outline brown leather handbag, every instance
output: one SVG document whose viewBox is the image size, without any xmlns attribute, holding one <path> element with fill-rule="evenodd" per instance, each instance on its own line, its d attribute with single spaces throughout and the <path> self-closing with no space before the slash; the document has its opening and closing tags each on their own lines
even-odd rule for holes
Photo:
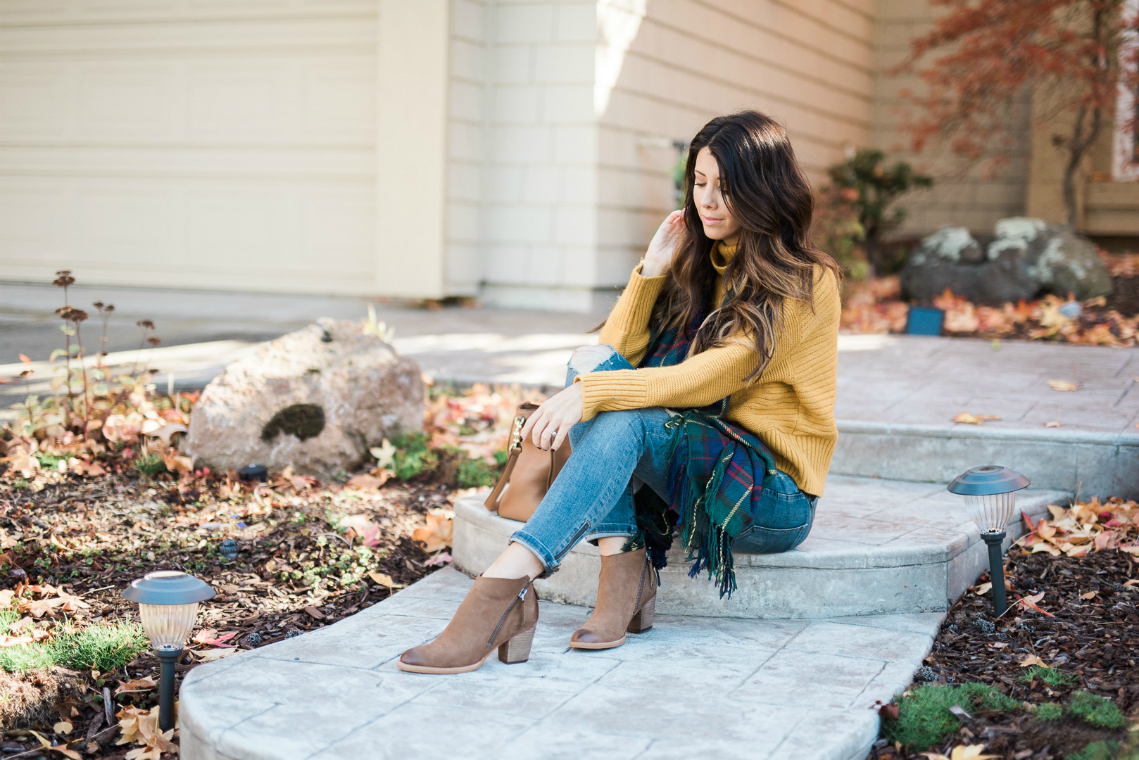
<svg viewBox="0 0 1139 760">
<path fill-rule="evenodd" d="M 509 449 L 509 457 L 502 475 L 485 502 L 486 508 L 502 517 L 526 522 L 534 512 L 571 453 L 568 436 L 559 449 L 552 451 L 542 451 L 528 438 L 522 441 L 521 430 L 538 405 L 527 402 L 518 406 L 512 427 Z"/>
</svg>

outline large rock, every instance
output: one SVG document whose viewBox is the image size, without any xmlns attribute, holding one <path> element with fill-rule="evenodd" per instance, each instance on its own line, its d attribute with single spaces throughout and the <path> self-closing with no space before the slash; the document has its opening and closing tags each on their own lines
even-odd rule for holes
<svg viewBox="0 0 1139 760">
<path fill-rule="evenodd" d="M 1019 217 L 1000 220 L 995 227 L 995 236 L 975 239 L 966 228 L 944 227 L 925 238 L 911 255 L 901 277 L 903 296 L 926 303 L 947 289 L 974 302 L 993 305 L 1032 299 L 1048 292 L 1066 298 L 1070 292 L 1079 300 L 1110 294 L 1112 289 L 1110 275 L 1091 242 L 1066 228 L 1036 219 Z"/>
<path fill-rule="evenodd" d="M 250 356 L 232 363 L 207 386 L 193 412 L 185 447 L 199 465 L 221 472 L 258 462 L 276 470 L 291 464 L 296 472 L 326 479 L 340 472 L 350 472 L 367 460 L 369 449 L 399 432 L 422 429 L 424 388 L 419 367 L 414 361 L 399 357 L 391 346 L 373 335 L 363 333 L 359 323 L 320 318 L 317 323 L 263 345 Z"/>
</svg>

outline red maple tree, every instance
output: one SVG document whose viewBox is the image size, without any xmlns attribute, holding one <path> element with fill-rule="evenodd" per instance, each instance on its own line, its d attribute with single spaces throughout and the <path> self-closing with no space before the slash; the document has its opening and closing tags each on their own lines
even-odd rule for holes
<svg viewBox="0 0 1139 760">
<path fill-rule="evenodd" d="M 1053 134 L 1052 143 L 1067 150 L 1062 192 L 1070 226 L 1075 228 L 1077 216 L 1076 182 L 1082 161 L 1112 117 L 1119 87 L 1135 92 L 1139 84 L 1136 68 L 1136 21 L 1126 12 L 1127 0 L 930 0 L 932 5 L 946 8 L 930 32 L 912 40 L 910 56 L 887 73 L 915 72 L 927 86 L 920 96 L 904 90 L 902 95 L 918 106 L 918 115 L 903 126 L 911 133 L 914 150 L 919 152 L 934 138 L 944 139 L 953 152 L 976 162 L 987 155 L 992 167 L 1006 161 L 1016 125 L 1013 106 L 1029 88 L 1034 98 L 1042 96 L 1054 113 L 1070 115 L 1070 126 Z"/>
</svg>

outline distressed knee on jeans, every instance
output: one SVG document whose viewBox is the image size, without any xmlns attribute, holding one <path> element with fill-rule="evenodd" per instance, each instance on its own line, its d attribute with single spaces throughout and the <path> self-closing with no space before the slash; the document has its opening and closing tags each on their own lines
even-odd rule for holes
<svg viewBox="0 0 1139 760">
<path fill-rule="evenodd" d="M 590 372 L 612 357 L 617 352 L 612 346 L 601 344 L 599 345 L 584 346 L 575 350 L 569 361 L 569 367 L 578 374 Z"/>
</svg>

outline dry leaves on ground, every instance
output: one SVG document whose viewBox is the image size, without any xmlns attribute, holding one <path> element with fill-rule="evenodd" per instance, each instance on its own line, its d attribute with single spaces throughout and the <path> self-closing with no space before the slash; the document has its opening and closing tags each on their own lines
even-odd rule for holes
<svg viewBox="0 0 1139 760">
<path fill-rule="evenodd" d="M 452 543 L 453 519 L 453 511 L 438 509 L 429 512 L 426 516 L 426 524 L 422 527 L 416 529 L 412 534 L 412 539 L 423 543 L 425 551 L 432 553 L 450 547 Z"/>
<path fill-rule="evenodd" d="M 116 744 L 120 745 L 134 743 L 140 745 L 127 753 L 126 760 L 160 760 L 162 753 L 178 754 L 178 746 L 173 740 L 177 729 L 172 729 L 162 732 L 159 728 L 159 706 L 144 710 L 129 705 L 119 710 L 116 715 L 119 719 L 119 727 L 122 734 Z"/>
<path fill-rule="evenodd" d="M 974 745 L 959 745 L 954 747 L 948 757 L 942 754 L 933 752 L 922 753 L 930 760 L 988 760 L 999 757 L 999 755 L 991 754 L 982 754 L 985 747 L 984 743 Z"/>
<path fill-rule="evenodd" d="M 1116 548 L 1139 557 L 1139 503 L 1112 497 L 1102 504 L 1097 498 L 1087 502 L 1079 502 L 1069 508 L 1052 505 L 1048 507 L 1050 517 L 1043 517 L 1036 523 L 1026 514 L 1022 516 L 1028 532 L 1016 542 L 1033 552 L 1046 552 L 1056 557 L 1062 553 L 1075 557 L 1082 556 L 1090 552 Z"/>
<path fill-rule="evenodd" d="M 980 426 L 986 421 L 998 421 L 1002 418 L 998 415 L 976 415 L 966 412 L 962 412 L 955 416 L 951 421 L 957 423 L 971 424 Z"/>
<path fill-rule="evenodd" d="M 1122 305 L 1130 313 L 1121 313 L 1102 297 L 1087 300 L 1079 304 L 1078 316 L 1067 316 L 1074 311 L 1069 307 L 1062 310 L 1068 300 L 1051 294 L 1032 302 L 1007 303 L 997 307 L 977 305 L 947 290 L 932 303 L 944 311 L 944 333 L 954 336 L 1058 341 L 1083 345 L 1132 346 L 1139 344 L 1139 315 Z M 860 282 L 849 282 L 844 288 L 841 327 L 844 331 L 856 333 L 902 333 L 905 329 L 909 307 L 901 298 L 898 277 L 892 276 Z"/>
</svg>

